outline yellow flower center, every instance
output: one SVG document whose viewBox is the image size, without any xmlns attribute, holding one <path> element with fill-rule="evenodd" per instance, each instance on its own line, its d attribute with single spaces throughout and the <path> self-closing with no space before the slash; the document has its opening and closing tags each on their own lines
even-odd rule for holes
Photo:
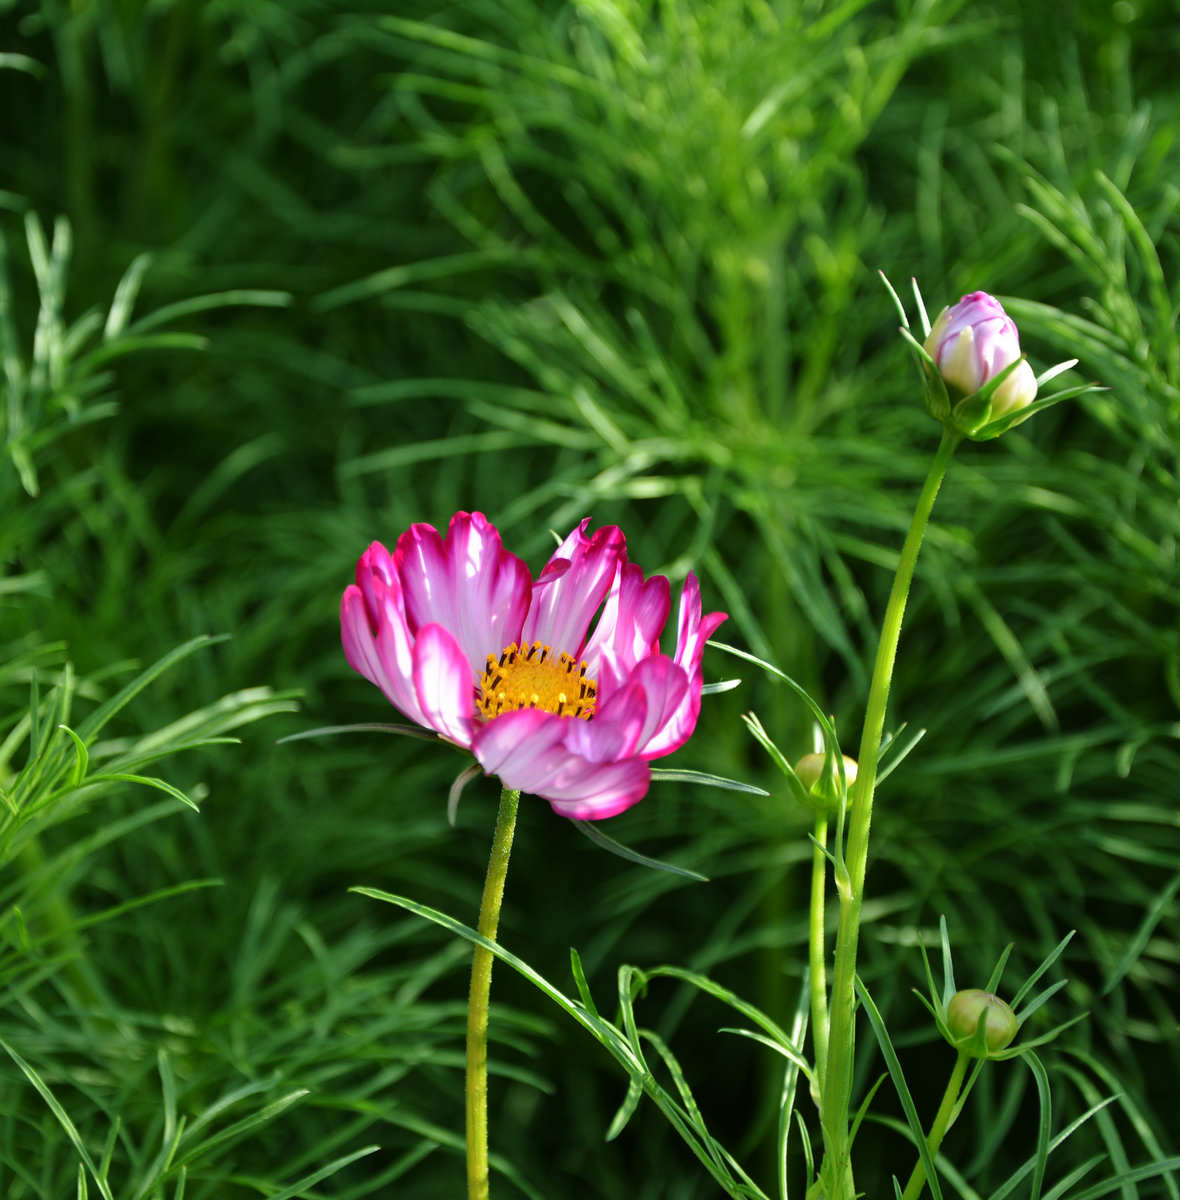
<svg viewBox="0 0 1180 1200">
<path fill-rule="evenodd" d="M 555 657 L 550 646 L 535 642 L 523 647 L 513 643 L 506 647 L 498 657 L 490 655 L 480 680 L 476 714 L 487 720 L 504 713 L 526 708 L 537 708 L 557 715 L 588 719 L 594 715 L 597 692 L 596 681 L 587 677 L 587 664 L 564 652 Z"/>
</svg>

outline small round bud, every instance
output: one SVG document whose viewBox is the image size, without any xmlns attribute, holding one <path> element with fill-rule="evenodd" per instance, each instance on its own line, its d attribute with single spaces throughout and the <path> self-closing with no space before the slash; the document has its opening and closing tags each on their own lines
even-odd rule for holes
<svg viewBox="0 0 1180 1200">
<path fill-rule="evenodd" d="M 838 772 L 833 768 L 830 774 L 825 773 L 826 756 L 822 753 L 813 753 L 804 756 L 794 766 L 795 774 L 814 800 L 816 808 L 822 811 L 831 810 L 839 804 L 841 797 Z M 857 776 L 857 762 L 848 756 L 842 755 L 846 787 L 851 787 Z"/>
<path fill-rule="evenodd" d="M 923 347 L 934 362 L 946 385 L 963 396 L 973 395 L 1012 364 L 1017 364 L 992 393 L 987 420 L 994 420 L 1025 408 L 1035 400 L 1037 392 L 1036 378 L 1030 366 L 1022 358 L 1017 327 L 996 299 L 983 291 L 964 295 L 956 305 L 941 310 L 933 325 Z"/>
<path fill-rule="evenodd" d="M 1019 1024 L 1010 1006 L 992 993 L 979 989 L 965 989 L 957 992 L 948 1004 L 946 1015 L 946 1024 L 956 1044 L 976 1057 L 986 1057 L 987 1053 L 998 1053 L 1010 1044 L 1018 1032 Z M 984 1026 L 984 1052 L 971 1051 L 966 1044 L 974 1038 L 982 1014 L 986 1014 Z"/>
<path fill-rule="evenodd" d="M 796 774 L 805 787 L 813 788 L 823 775 L 826 758 L 823 753 L 813 753 L 804 756 L 796 763 L 794 769 Z M 856 761 L 847 755 L 843 755 L 844 770 L 846 783 L 850 785 L 856 780 L 858 767 Z"/>
</svg>

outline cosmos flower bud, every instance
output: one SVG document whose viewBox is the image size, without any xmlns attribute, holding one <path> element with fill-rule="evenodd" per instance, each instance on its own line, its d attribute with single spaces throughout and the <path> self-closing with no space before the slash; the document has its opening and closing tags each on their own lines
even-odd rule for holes
<svg viewBox="0 0 1180 1200">
<path fill-rule="evenodd" d="M 1010 1006 L 992 993 L 977 988 L 958 991 L 949 1002 L 946 1013 L 946 1025 L 958 1049 L 964 1050 L 973 1057 L 984 1057 L 1002 1051 L 1011 1043 L 1019 1029 L 1019 1022 Z M 982 1046 L 975 1041 L 981 1016 L 984 1020 Z"/>
<path fill-rule="evenodd" d="M 1037 392 L 1036 377 L 1021 352 L 1017 328 L 998 301 L 987 293 L 977 291 L 966 295 L 955 305 L 943 309 L 935 321 L 923 346 L 937 368 L 943 382 L 952 394 L 952 405 L 958 413 L 964 406 L 953 404 L 956 396 L 971 397 L 998 377 L 1003 376 L 988 394 L 988 404 L 981 407 L 981 422 L 987 423 L 1020 411 L 1034 402 Z"/>
<path fill-rule="evenodd" d="M 795 775 L 807 790 L 817 810 L 825 812 L 838 808 L 841 798 L 840 780 L 834 764 L 831 771 L 825 770 L 826 756 L 822 753 L 812 753 L 802 757 L 794 766 Z M 843 755 L 844 778 L 846 786 L 850 788 L 857 778 L 858 765 L 856 761 L 847 755 Z"/>
</svg>

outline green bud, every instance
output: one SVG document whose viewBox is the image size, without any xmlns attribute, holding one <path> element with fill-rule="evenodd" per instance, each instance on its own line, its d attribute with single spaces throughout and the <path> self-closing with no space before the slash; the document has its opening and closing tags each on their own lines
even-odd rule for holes
<svg viewBox="0 0 1180 1200">
<path fill-rule="evenodd" d="M 824 753 L 813 753 L 804 756 L 794 765 L 794 772 L 814 801 L 814 807 L 821 812 L 829 811 L 837 807 L 841 799 L 839 776 L 833 760 L 831 773 L 825 770 L 827 760 Z M 857 761 L 843 754 L 844 776 L 846 786 L 851 787 L 857 776 Z"/>
<path fill-rule="evenodd" d="M 965 989 L 957 992 L 950 1001 L 946 1013 L 946 1023 L 957 1048 L 965 1050 L 973 1057 L 984 1057 L 1002 1051 L 1013 1041 L 1020 1026 L 1011 1007 L 997 996 L 981 989 Z M 972 1045 L 982 1016 L 983 1020 L 983 1046 Z"/>
</svg>

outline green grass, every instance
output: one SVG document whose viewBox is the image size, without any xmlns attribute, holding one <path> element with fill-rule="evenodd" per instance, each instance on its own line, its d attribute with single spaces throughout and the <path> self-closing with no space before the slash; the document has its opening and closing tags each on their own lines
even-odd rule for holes
<svg viewBox="0 0 1180 1200">
<path fill-rule="evenodd" d="M 1176 1196 L 1178 1183 L 1150 1168 L 1180 1151 L 1176 1119 L 1180 725 L 1180 339 L 1180 120 L 1171 5 L 1075 3 L 1057 21 L 1019 4 L 639 1 L 196 5 L 0 4 L 0 92 L 6 167 L 0 183 L 0 431 L 0 895 L 0 1196 L 165 1197 L 459 1195 L 466 942 L 350 888 L 402 896 L 473 926 L 495 799 L 491 780 L 471 784 L 451 830 L 445 796 L 462 758 L 379 735 L 275 744 L 300 728 L 388 719 L 388 706 L 343 662 L 337 600 L 367 542 L 481 507 L 534 565 L 579 517 L 621 524 L 645 570 L 700 574 L 707 605 L 732 614 L 722 633 L 807 685 L 850 743 L 860 722 L 876 628 L 915 493 L 938 438 L 877 268 L 901 285 L 912 273 L 933 309 L 978 286 L 1003 296 L 1038 371 L 1066 356 L 1105 388 L 958 456 L 938 503 L 904 631 L 889 720 L 927 734 L 879 792 L 860 971 L 927 1125 L 954 1059 L 912 991 L 945 914 L 961 986 L 981 986 L 1006 943 L 1019 981 L 1073 928 L 1058 974 L 1071 982 L 1030 1020 L 1030 1034 L 1090 1014 L 1039 1053 L 1045 1075 L 1011 1062 L 987 1070 L 944 1146 L 943 1196 L 1046 1195 Z M 697 734 L 674 762 L 762 785 L 769 799 L 665 783 L 606 830 L 629 846 L 709 875 L 700 885 L 603 854 L 538 802 L 522 806 L 501 942 L 574 1003 L 573 945 L 603 1020 L 621 1028 L 633 1001 L 659 1088 L 684 1102 L 655 1045 L 669 1046 L 712 1134 L 771 1195 L 783 1060 L 765 1045 L 717 1031 L 736 1016 L 690 979 L 639 975 L 666 964 L 709 977 L 790 1030 L 806 960 L 808 825 L 739 718 L 752 708 L 791 758 L 811 749 L 810 715 L 785 687 L 712 651 L 706 678 L 744 677 L 740 690 L 707 697 Z M 492 1143 L 498 1196 L 713 1197 L 718 1187 L 648 1094 L 608 1143 L 629 1077 L 597 1040 L 501 963 L 493 987 Z M 879 1197 L 917 1161 L 890 1081 L 857 1134 L 858 1184 Z M 860 1097 L 888 1070 L 865 1021 L 856 1066 Z M 122 688 L 174 651 L 172 663 L 114 709 Z M 1036 1128 L 1051 1094 L 1051 1139 L 1080 1122 L 1050 1155 Z M 791 1194 L 803 1194 L 803 1155 L 791 1138 Z M 805 1085 L 794 1107 L 815 1128 Z"/>
</svg>

